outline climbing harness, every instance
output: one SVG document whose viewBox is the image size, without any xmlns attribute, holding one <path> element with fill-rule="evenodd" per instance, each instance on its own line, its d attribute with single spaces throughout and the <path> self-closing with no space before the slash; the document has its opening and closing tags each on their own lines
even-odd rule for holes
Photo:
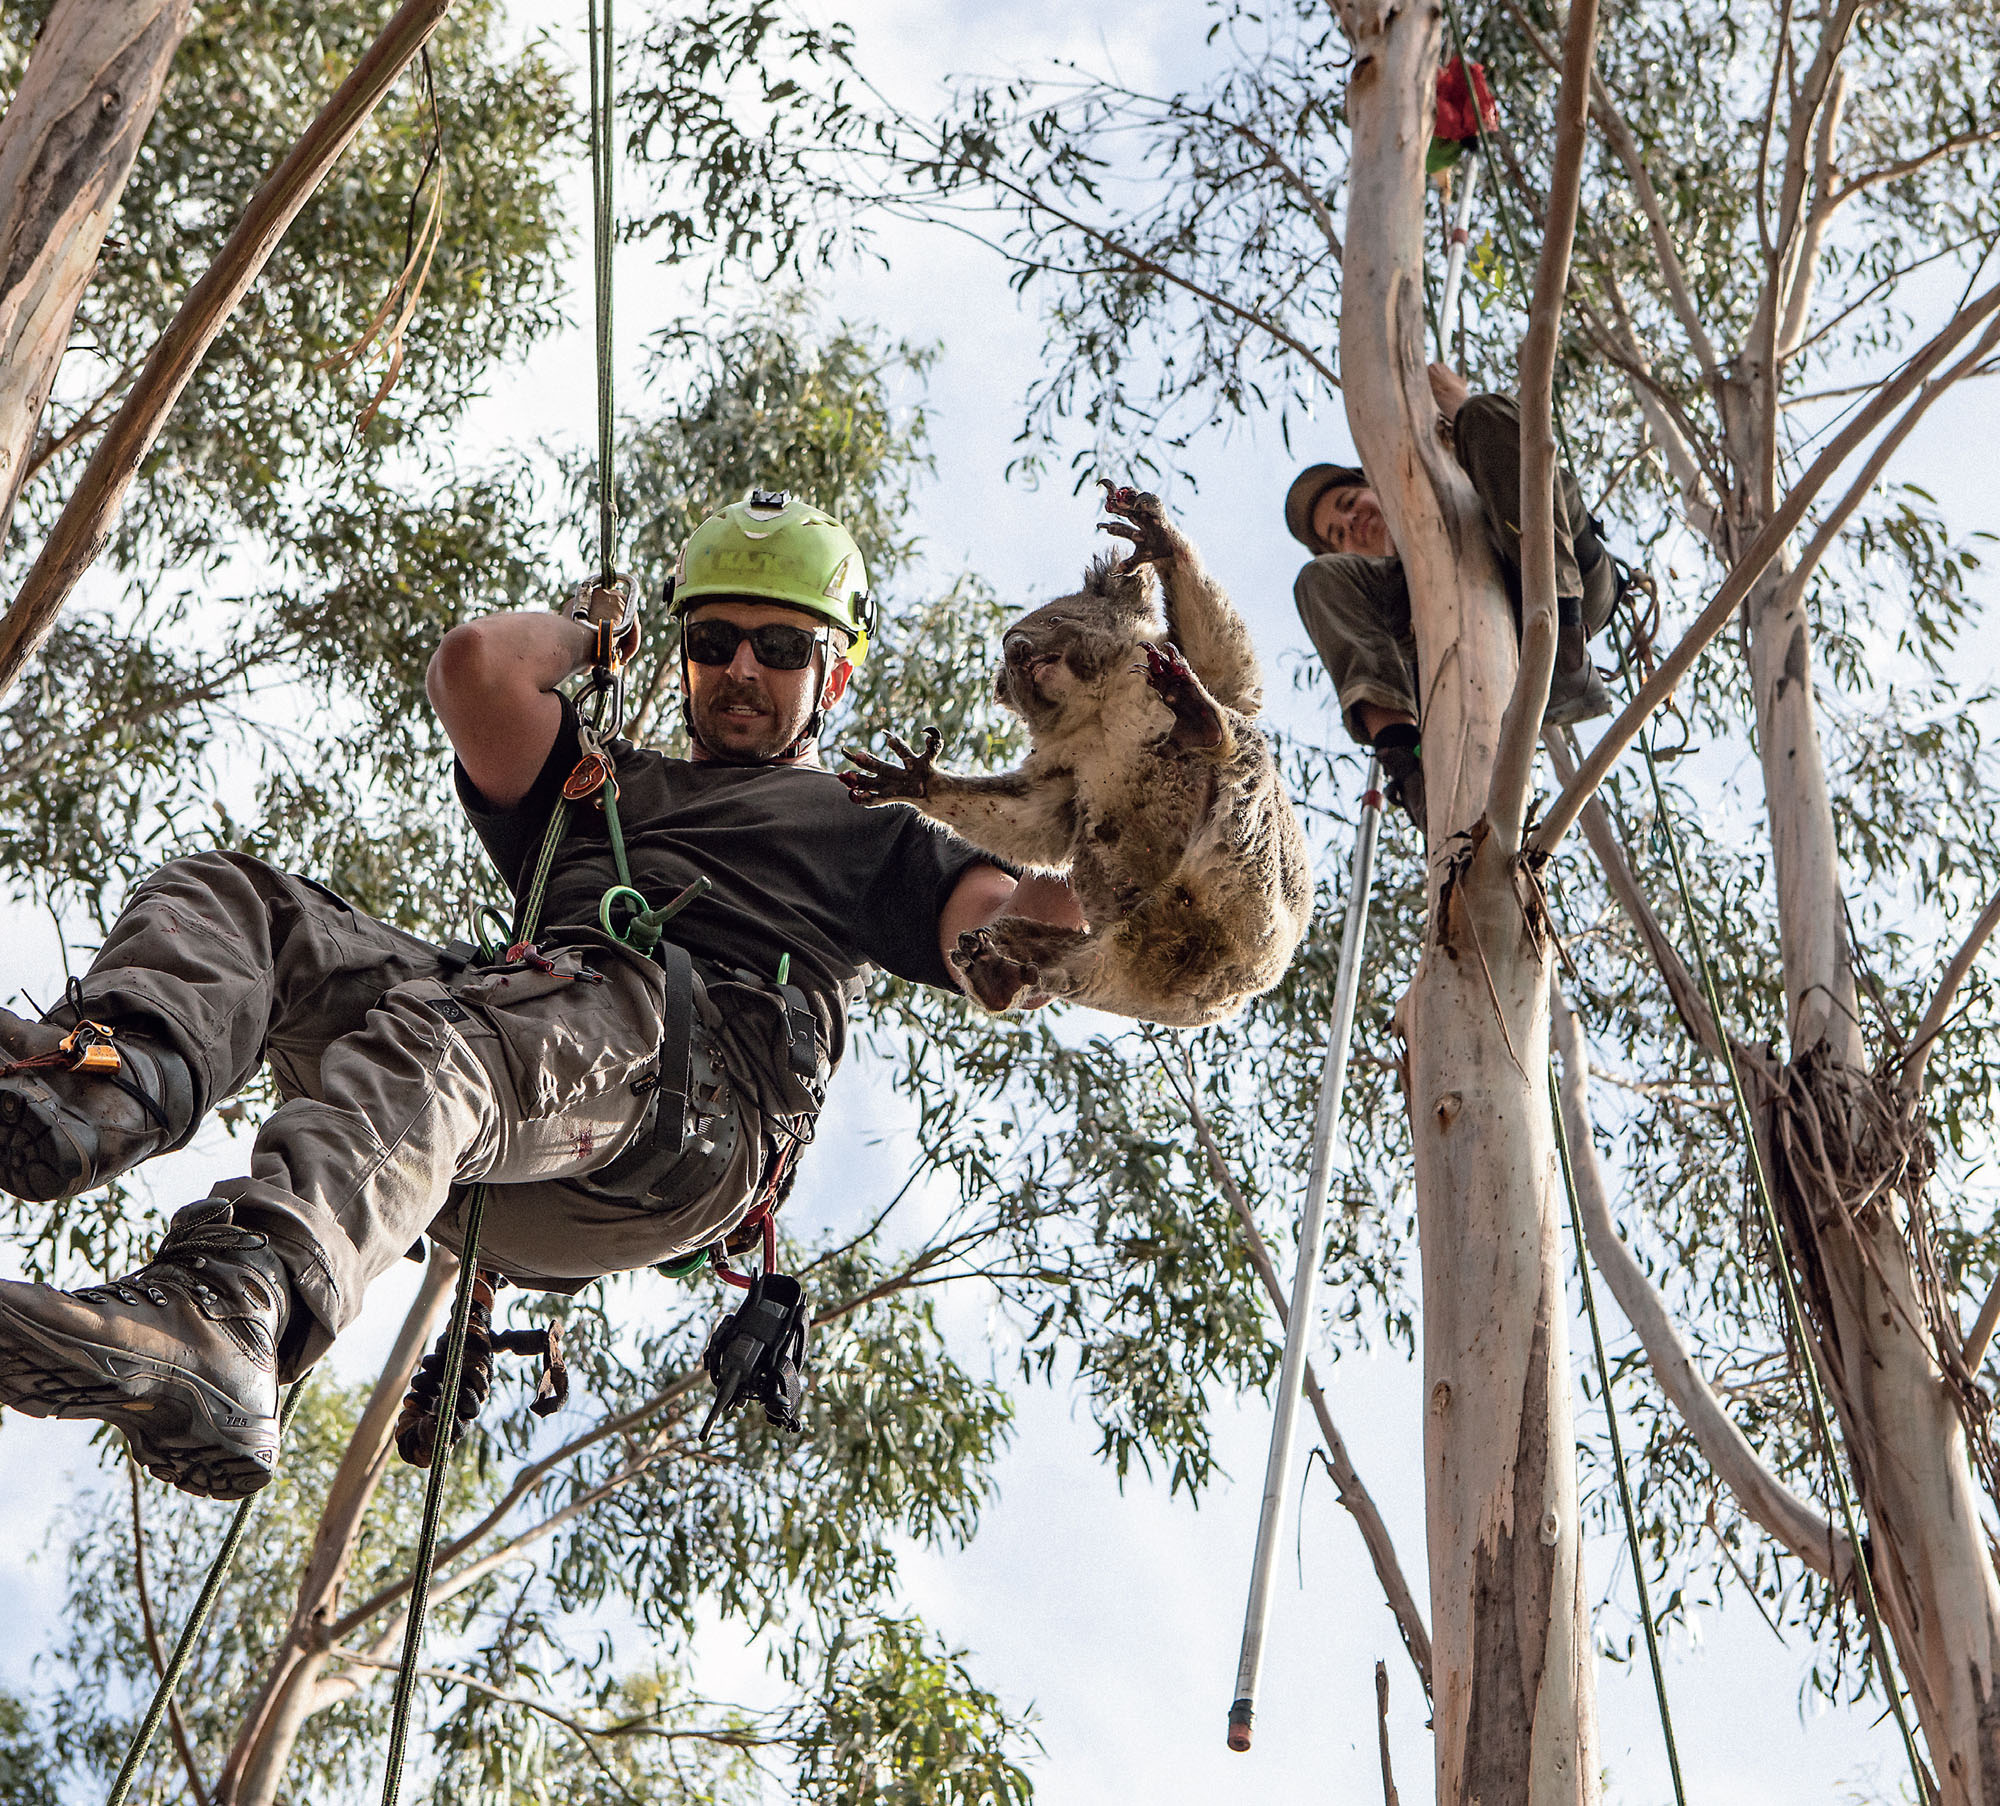
<svg viewBox="0 0 2000 1806">
<path fill-rule="evenodd" d="M 1227 1747 L 1241 1753 L 1251 1748 L 1254 1711 L 1276 1569 L 1295 1458 L 1296 1424 L 1310 1337 L 1315 1324 L 1334 1142 L 1339 1127 L 1371 893 L 1375 850 L 1383 806 L 1380 762 L 1371 756 L 1365 780 L 1341 940 L 1334 1001 L 1318 1095 L 1308 1183 L 1301 1214 L 1295 1270 L 1235 1692 L 1228 1718 Z"/>
<path fill-rule="evenodd" d="M 1853 1568 L 1869 1640 L 1904 1747 L 1920 1805 L 1937 1797 L 1918 1750 L 1899 1675 L 1883 1624 L 1855 1502 L 1832 1432 L 1832 1424 L 1775 1204 L 1757 1140 L 1754 1120 L 1736 1063 L 1728 1052 L 1732 1044 L 1718 987 L 1682 859 L 1679 841 L 1647 730 L 1638 737 L 1691 942 L 1751 1170 L 1755 1195 L 1770 1244 L 1787 1324 L 1796 1347 L 1809 1411 L 1855 1558 Z M 1647 1642 L 1677 1785 L 1678 1772 L 1653 1626 L 1647 1613 Z M 1515 276 L 1525 267 L 1504 182 L 1494 182 Z M 1450 31 L 1462 59 L 1468 45 L 1455 0 L 1443 0 Z M 1576 468 L 1560 411 L 1551 417 L 1566 463 Z M 1484 118 L 1478 120 L 1481 149 L 1488 143 Z M 1632 673 L 1630 657 L 1620 648 L 1628 683 Z M 1620 1487 L 1626 1489 L 1621 1462 Z"/>
<path fill-rule="evenodd" d="M 107 1799 L 107 1806 L 126 1806 L 140 1765 L 164 1721 L 173 1696 L 190 1663 L 261 1496 L 255 1492 L 239 1503 L 174 1649 L 161 1674 L 153 1699 L 133 1736 Z M 279 1433 L 280 1444 L 303 1395 L 303 1382 L 295 1382 L 289 1389 L 280 1414 Z"/>
</svg>

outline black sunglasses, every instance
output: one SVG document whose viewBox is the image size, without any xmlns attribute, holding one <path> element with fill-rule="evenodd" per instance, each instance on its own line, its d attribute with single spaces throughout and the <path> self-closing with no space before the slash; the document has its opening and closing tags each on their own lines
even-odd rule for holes
<svg viewBox="0 0 2000 1806">
<path fill-rule="evenodd" d="M 683 630 L 683 648 L 692 663 L 721 668 L 732 663 L 739 645 L 747 638 L 758 664 L 773 670 L 794 671 L 806 668 L 821 637 L 814 631 L 782 623 L 770 623 L 747 629 L 726 619 L 706 618 L 687 622 Z"/>
</svg>

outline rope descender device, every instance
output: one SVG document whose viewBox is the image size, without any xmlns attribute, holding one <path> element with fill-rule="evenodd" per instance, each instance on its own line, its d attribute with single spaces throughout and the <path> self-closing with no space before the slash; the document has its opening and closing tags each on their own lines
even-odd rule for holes
<svg viewBox="0 0 2000 1806">
<path fill-rule="evenodd" d="M 775 1271 L 776 1236 L 772 1202 L 768 1197 L 738 1231 L 761 1230 L 763 1270 L 748 1279 L 729 1266 L 722 1243 L 707 1250 L 711 1267 L 727 1283 L 748 1291 L 744 1302 L 717 1325 L 702 1358 L 716 1394 L 698 1436 L 706 1444 L 718 1423 L 752 1401 L 762 1404 L 767 1422 L 795 1434 L 803 1430 L 800 1408 L 805 1390 L 806 1344 L 811 1315 L 802 1281 Z"/>
</svg>

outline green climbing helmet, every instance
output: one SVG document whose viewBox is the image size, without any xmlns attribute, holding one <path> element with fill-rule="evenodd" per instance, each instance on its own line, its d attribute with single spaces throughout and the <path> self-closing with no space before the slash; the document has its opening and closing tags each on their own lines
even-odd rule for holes
<svg viewBox="0 0 2000 1806">
<path fill-rule="evenodd" d="M 676 619 L 704 600 L 770 601 L 814 615 L 851 636 L 844 657 L 857 668 L 865 661 L 873 615 L 864 561 L 854 538 L 840 522 L 811 504 L 780 491 L 758 490 L 708 516 L 682 546 L 672 579 L 671 612 Z"/>
</svg>

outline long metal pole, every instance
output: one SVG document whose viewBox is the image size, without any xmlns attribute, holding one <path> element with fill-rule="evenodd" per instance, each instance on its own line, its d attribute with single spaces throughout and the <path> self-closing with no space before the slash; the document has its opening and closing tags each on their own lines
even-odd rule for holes
<svg viewBox="0 0 2000 1806">
<path fill-rule="evenodd" d="M 1459 161 L 1462 178 L 1449 246 L 1443 293 L 1437 319 L 1438 354 L 1441 361 L 1450 362 L 1450 337 L 1457 306 L 1469 241 L 1469 223 L 1480 164 L 1477 148 L 1469 148 Z"/>
<path fill-rule="evenodd" d="M 1295 1432 L 1309 1343 L 1315 1321 L 1334 1142 L 1338 1131 L 1367 924 L 1375 849 L 1382 808 L 1379 759 L 1370 758 L 1358 827 L 1337 974 L 1335 999 L 1318 1098 L 1310 1167 L 1297 1244 L 1298 1252 L 1235 1693 L 1228 1720 L 1228 1746 L 1239 1753 L 1250 1749 L 1255 1698 L 1268 1620 L 1272 1587 L 1295 1464 Z"/>
</svg>

